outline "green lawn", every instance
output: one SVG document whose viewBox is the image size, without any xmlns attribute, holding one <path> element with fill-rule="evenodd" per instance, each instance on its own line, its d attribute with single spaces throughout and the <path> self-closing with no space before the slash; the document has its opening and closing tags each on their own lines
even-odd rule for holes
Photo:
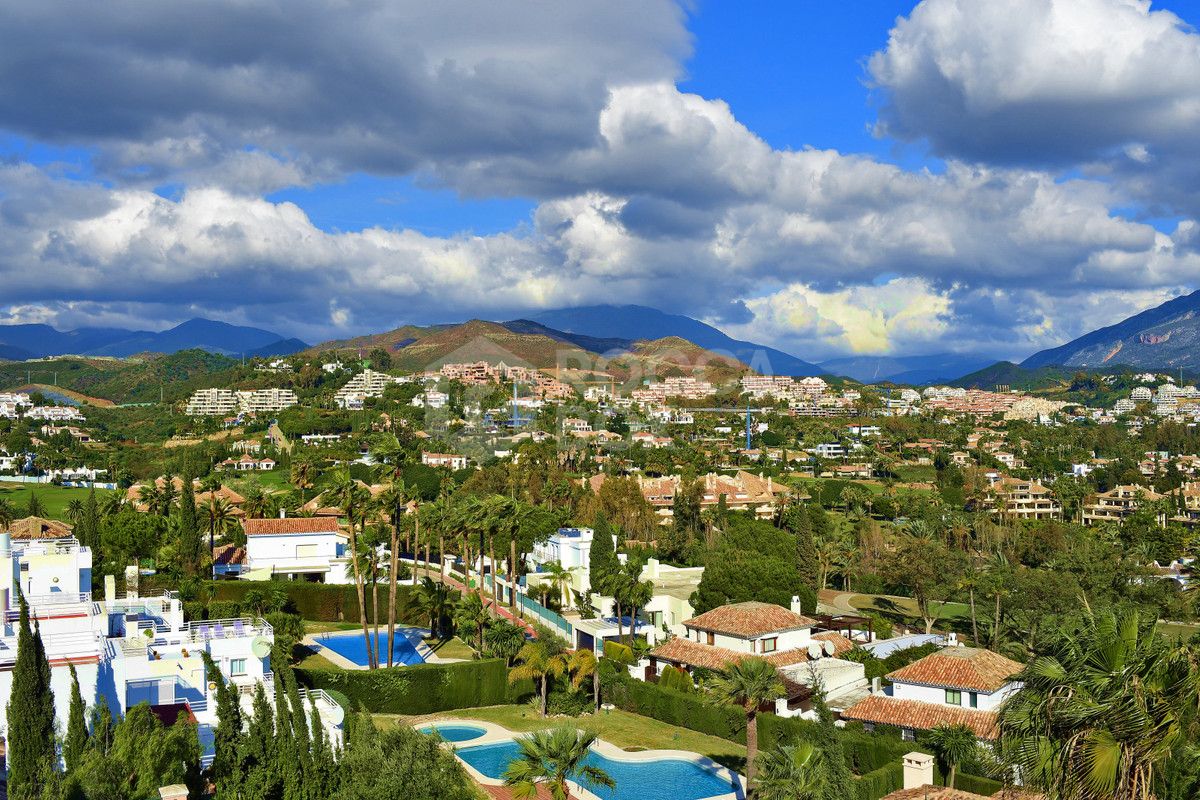
<svg viewBox="0 0 1200 800">
<path fill-rule="evenodd" d="M 257 485 L 265 492 L 289 491 L 293 488 L 289 481 L 288 470 L 278 469 L 263 472 L 223 475 L 222 479 L 225 484 L 243 494 L 253 485 Z"/>
<path fill-rule="evenodd" d="M 355 622 L 314 621 L 304 620 L 304 629 L 307 634 L 315 634 L 339 631 L 361 630 L 361 623 Z"/>
<path fill-rule="evenodd" d="M 888 614 L 899 614 L 910 620 L 919 621 L 916 603 L 912 598 L 862 594 L 856 594 L 849 598 L 850 604 L 861 611 L 878 611 Z M 970 609 L 968 604 L 957 602 L 935 603 L 930 604 L 938 613 L 938 621 L 970 620 Z"/>
<path fill-rule="evenodd" d="M 65 510 L 69 502 L 74 499 L 85 501 L 91 489 L 62 487 L 49 484 L 23 484 L 7 482 L 0 482 L 0 498 L 6 499 L 14 508 L 17 518 L 25 517 L 30 495 L 35 493 L 46 511 L 46 516 L 55 519 L 66 520 Z M 101 493 L 106 490 L 97 490 Z"/>
<path fill-rule="evenodd" d="M 593 732 L 603 739 L 626 750 L 673 749 L 699 753 L 740 772 L 744 769 L 745 746 L 620 710 L 604 711 L 575 718 L 541 718 L 533 707 L 526 705 L 506 705 L 490 707 L 449 711 L 430 716 L 429 719 L 442 718 L 472 719 L 496 723 L 516 732 L 528 732 L 542 729 L 565 722 Z M 377 715 L 373 716 L 381 726 L 391 724 L 411 724 L 415 718 L 393 715 Z"/>
<path fill-rule="evenodd" d="M 424 639 L 424 643 L 429 647 L 433 653 L 443 658 L 470 660 L 474 658 L 474 650 L 466 643 L 456 637 L 444 640 L 429 638 Z"/>
<path fill-rule="evenodd" d="M 1157 627 L 1158 632 L 1162 635 L 1173 641 L 1177 639 L 1188 640 L 1194 635 L 1200 632 L 1200 624 L 1181 624 L 1164 622 L 1160 622 Z"/>
</svg>

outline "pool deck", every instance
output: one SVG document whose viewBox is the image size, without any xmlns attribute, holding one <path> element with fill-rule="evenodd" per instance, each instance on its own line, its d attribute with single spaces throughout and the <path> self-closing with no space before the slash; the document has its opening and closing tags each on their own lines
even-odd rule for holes
<svg viewBox="0 0 1200 800">
<path fill-rule="evenodd" d="M 665 760 L 676 760 L 692 762 L 718 775 L 721 779 L 736 783 L 736 791 L 708 797 L 703 800 L 745 800 L 744 777 L 706 757 L 690 751 L 672 750 L 654 750 L 626 751 L 602 739 L 596 739 L 593 750 L 608 759 L 630 763 L 641 763 Z M 459 725 L 485 729 L 484 736 L 461 742 L 443 742 L 442 746 L 454 750 L 507 742 L 527 734 L 517 734 L 498 724 L 476 720 L 449 718 L 433 720 L 432 724 Z M 460 757 L 459 762 L 475 782 L 486 789 L 504 786 L 503 780 L 483 775 Z M 582 800 L 602 800 L 598 796 L 573 781 L 569 781 L 572 795 Z M 432 723 L 427 721 L 412 723 L 415 729 Z"/>
<path fill-rule="evenodd" d="M 367 670 L 367 666 L 358 664 L 329 648 L 322 645 L 320 638 L 334 636 L 363 636 L 361 630 L 354 631 L 340 631 L 306 635 L 298 642 L 303 646 L 307 647 L 341 668 L 349 670 Z M 414 645 L 416 651 L 422 658 L 424 663 L 437 664 L 458 663 L 463 659 L 444 658 L 435 654 L 423 640 Z M 381 655 L 381 662 L 386 665 L 386 650 Z M 423 631 L 423 637 L 429 635 L 428 629 L 411 629 Z M 381 634 L 386 635 L 386 627 L 380 627 Z"/>
</svg>

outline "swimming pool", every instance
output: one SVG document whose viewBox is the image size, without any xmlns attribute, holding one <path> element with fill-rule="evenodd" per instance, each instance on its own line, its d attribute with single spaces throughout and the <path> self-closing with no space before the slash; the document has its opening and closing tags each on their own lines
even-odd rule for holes
<svg viewBox="0 0 1200 800">
<path fill-rule="evenodd" d="M 479 727 L 464 724 L 452 723 L 436 723 L 419 728 L 420 733 L 431 735 L 435 733 L 448 742 L 459 742 L 470 741 L 486 735 L 486 729 Z"/>
<path fill-rule="evenodd" d="M 320 634 L 315 641 L 321 646 L 341 656 L 362 667 L 368 667 L 366 641 L 361 631 Z M 417 646 L 422 640 L 424 630 L 416 628 L 398 628 L 394 634 L 394 664 L 409 665 L 425 663 L 422 657 L 417 651 Z M 387 662 L 387 637 L 386 630 L 381 630 L 378 634 L 372 631 L 371 636 L 379 651 L 379 663 L 385 666 Z"/>
<path fill-rule="evenodd" d="M 615 788 L 580 784 L 603 800 L 695 800 L 733 793 L 734 789 L 729 780 L 722 778 L 716 769 L 683 759 L 667 758 L 649 761 L 627 761 L 612 759 L 592 751 L 585 763 L 603 769 L 615 782 Z M 514 740 L 497 743 L 457 749 L 456 755 L 483 775 L 492 778 L 501 779 L 509 763 L 519 756 L 519 746 Z"/>
</svg>

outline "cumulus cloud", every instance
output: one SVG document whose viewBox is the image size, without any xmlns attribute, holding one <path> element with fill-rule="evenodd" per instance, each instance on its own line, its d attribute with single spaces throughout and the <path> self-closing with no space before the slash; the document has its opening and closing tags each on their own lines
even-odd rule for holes
<svg viewBox="0 0 1200 800">
<path fill-rule="evenodd" d="M 1119 177 L 1147 203 L 1196 213 L 1194 187 L 1200 168 L 1200 34 L 1168 10 L 1152 10 L 1149 0 L 1015 0 L 1003 3 L 979 3 L 966 0 L 923 0 L 907 17 L 899 19 L 884 49 L 869 58 L 869 75 L 882 100 L 877 133 L 908 140 L 926 140 L 939 155 L 995 163 L 1061 167 L 1083 165 L 1091 173 Z"/>
</svg>

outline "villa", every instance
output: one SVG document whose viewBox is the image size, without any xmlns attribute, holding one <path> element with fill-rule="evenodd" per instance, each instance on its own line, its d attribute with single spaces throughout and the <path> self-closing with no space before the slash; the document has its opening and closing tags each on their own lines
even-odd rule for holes
<svg viewBox="0 0 1200 800">
<path fill-rule="evenodd" d="M 243 578 L 264 580 L 276 576 L 335 584 L 350 583 L 349 566 L 348 537 L 342 532 L 337 517 L 323 517 L 244 519 L 242 523 L 246 536 L 246 568 Z"/>
<path fill-rule="evenodd" d="M 839 711 L 867 693 L 864 665 L 836 657 L 852 649 L 853 643 L 840 633 L 830 631 L 813 633 L 817 621 L 798 613 L 798 602 L 790 609 L 768 603 L 748 601 L 721 606 L 684 622 L 685 636 L 669 640 L 650 651 L 642 679 L 655 681 L 661 664 L 665 663 L 691 673 L 696 669 L 719 670 L 748 657 L 762 657 L 776 667 L 787 691 L 787 695 L 776 702 L 775 712 L 781 716 L 802 716 L 811 714 L 814 688 L 819 681 L 831 708 Z"/>
<path fill-rule="evenodd" d="M 1107 522 L 1117 522 L 1135 512 L 1143 503 L 1159 501 L 1167 497 L 1147 488 L 1136 485 L 1120 485 L 1107 492 L 1097 494 L 1092 502 L 1084 505 L 1082 513 L 1083 525 L 1101 524 Z"/>
<path fill-rule="evenodd" d="M 23 594 L 40 633 L 50 667 L 56 715 L 61 726 L 68 718 L 71 689 L 70 667 L 75 667 L 84 701 L 91 707 L 103 696 L 114 713 L 124 714 L 135 705 L 146 701 L 164 719 L 173 719 L 180 713 L 189 714 L 196 722 L 206 765 L 211 760 L 217 709 L 201 654 L 209 654 L 226 679 L 238 686 L 243 710 L 249 714 L 255 685 L 265 684 L 272 699 L 270 654 L 274 638 L 272 627 L 261 619 L 246 618 L 186 623 L 179 597 L 172 591 L 156 597 L 117 596 L 114 577 L 106 576 L 103 600 L 91 596 L 92 552 L 72 538 L 14 540 L 8 532 L 0 535 L 0 609 L 4 624 L 0 636 L 0 726 L 6 727 L 18 641 L 17 590 Z M 303 692 L 307 709 L 310 697 L 315 703 L 327 735 L 334 744 L 341 742 L 343 709 L 323 692 Z"/>
<path fill-rule="evenodd" d="M 900 727 L 904 739 L 914 739 L 916 731 L 929 730 L 944 725 L 962 724 L 972 729 L 980 739 L 989 740 L 996 738 L 997 712 L 1002 702 L 1021 687 L 1011 678 L 1023 668 L 1021 664 L 991 651 L 978 648 L 950 646 L 886 675 L 892 683 L 890 694 L 878 690 L 842 712 L 842 718 L 862 721 L 869 730 L 878 724 Z"/>
</svg>

